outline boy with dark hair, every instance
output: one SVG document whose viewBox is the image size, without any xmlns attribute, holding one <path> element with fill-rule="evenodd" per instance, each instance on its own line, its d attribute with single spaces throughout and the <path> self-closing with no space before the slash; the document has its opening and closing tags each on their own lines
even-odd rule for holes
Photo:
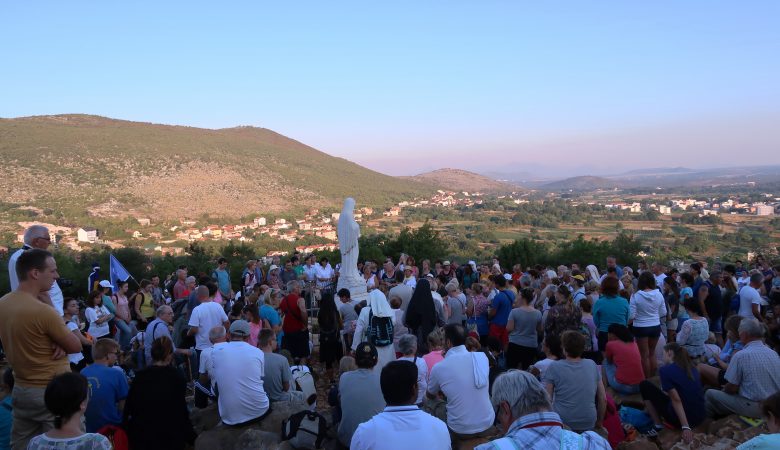
<svg viewBox="0 0 780 450">
<path fill-rule="evenodd" d="M 414 363 L 407 361 L 392 361 L 383 368 L 380 378 L 380 383 L 383 396 L 387 405 L 383 411 L 367 421 L 359 425 L 352 438 L 350 448 L 355 449 L 391 450 L 401 448 L 424 448 L 430 450 L 447 450 L 451 448 L 447 426 L 440 420 L 422 411 L 416 406 L 418 370 Z"/>
</svg>

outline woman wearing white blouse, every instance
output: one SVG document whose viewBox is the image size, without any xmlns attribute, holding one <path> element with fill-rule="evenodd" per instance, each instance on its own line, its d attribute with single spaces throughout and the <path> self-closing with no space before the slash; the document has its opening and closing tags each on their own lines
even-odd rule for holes
<svg viewBox="0 0 780 450">
<path fill-rule="evenodd" d="M 667 316 L 666 303 L 662 294 L 656 287 L 655 278 L 651 272 L 644 272 L 639 276 L 637 290 L 632 296 L 629 305 L 630 311 L 629 320 L 632 325 L 632 332 L 636 338 L 640 353 L 645 376 L 649 378 L 655 375 L 657 368 L 657 362 L 654 356 L 656 347 L 661 331 L 661 318 Z"/>
<path fill-rule="evenodd" d="M 87 299 L 87 307 L 85 311 L 85 318 L 89 324 L 88 333 L 95 339 L 108 335 L 110 332 L 110 328 L 108 322 L 114 317 L 103 304 L 102 295 L 101 291 L 92 291 Z"/>
</svg>

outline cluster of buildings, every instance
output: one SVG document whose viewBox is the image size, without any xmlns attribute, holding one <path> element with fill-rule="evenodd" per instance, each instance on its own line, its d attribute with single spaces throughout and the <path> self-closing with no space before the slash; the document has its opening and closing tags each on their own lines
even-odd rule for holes
<svg viewBox="0 0 780 450">
<path fill-rule="evenodd" d="M 404 201 L 400 202 L 383 212 L 383 216 L 388 217 L 392 217 L 399 216 L 403 208 L 439 207 L 472 206 L 484 203 L 482 198 L 485 194 L 478 192 L 474 193 L 470 193 L 466 191 L 457 192 L 451 191 L 437 190 L 435 194 L 429 199 L 417 199 L 410 201 Z M 504 198 L 507 196 L 502 196 L 498 198 Z"/>
<path fill-rule="evenodd" d="M 671 215 L 673 211 L 697 211 L 700 216 L 715 216 L 722 213 L 739 214 L 751 214 L 761 216 L 770 216 L 775 214 L 776 208 L 780 207 L 780 197 L 775 198 L 767 197 L 767 201 L 754 203 L 740 202 L 738 200 L 730 199 L 719 203 L 711 201 L 697 200 L 691 198 L 683 199 L 674 199 L 665 204 L 661 203 L 652 203 L 644 205 L 638 202 L 629 203 L 625 202 L 607 203 L 603 205 L 605 208 L 614 209 L 626 210 L 637 213 L 647 209 L 658 211 L 661 215 Z"/>
<path fill-rule="evenodd" d="M 671 201 L 671 208 L 688 211 L 698 211 L 703 215 L 718 215 L 719 213 L 742 214 L 751 214 L 761 216 L 769 216 L 774 215 L 777 207 L 780 206 L 780 197 L 773 197 L 769 194 L 765 194 L 765 201 L 761 202 L 743 202 L 730 198 L 722 202 L 695 200 L 691 198 Z"/>
<path fill-rule="evenodd" d="M 264 217 L 257 217 L 252 222 L 222 225 L 210 225 L 200 228 L 195 227 L 195 221 L 181 220 L 181 226 L 174 226 L 169 229 L 175 233 L 176 240 L 182 240 L 190 242 L 212 239 L 217 240 L 237 240 L 241 242 L 251 242 L 254 235 L 266 235 L 282 240 L 293 242 L 305 236 L 317 236 L 334 242 L 337 238 L 337 233 L 332 217 L 320 215 L 318 210 L 312 210 L 302 218 L 289 221 L 283 218 L 277 218 L 271 223 Z"/>
</svg>

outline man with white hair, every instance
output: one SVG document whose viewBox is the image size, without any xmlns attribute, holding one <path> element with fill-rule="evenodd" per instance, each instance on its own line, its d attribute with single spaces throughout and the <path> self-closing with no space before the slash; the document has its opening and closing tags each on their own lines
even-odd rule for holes
<svg viewBox="0 0 780 450">
<path fill-rule="evenodd" d="M 609 443 L 595 432 L 589 431 L 580 434 L 564 429 L 560 416 L 553 411 L 547 393 L 536 378 L 528 372 L 513 369 L 499 376 L 494 382 L 491 400 L 500 428 L 505 431 L 504 437 L 476 447 L 477 450 L 533 448 L 541 450 L 556 449 L 611 450 Z"/>
<path fill-rule="evenodd" d="M 243 320 L 237 320 L 230 325 L 229 333 L 230 337 L 229 342 L 213 347 L 211 358 L 211 367 L 210 372 L 219 392 L 218 403 L 218 408 L 221 420 L 225 425 L 234 426 L 242 426 L 262 421 L 270 411 L 270 403 L 264 388 L 264 376 L 265 358 L 264 353 L 260 349 L 249 344 L 250 330 L 250 324 Z"/>
<path fill-rule="evenodd" d="M 764 325 L 755 319 L 743 319 L 738 329 L 739 337 L 744 345 L 743 349 L 733 355 L 724 376 L 726 384 L 722 391 L 713 389 L 708 390 L 705 395 L 705 404 L 708 415 L 712 417 L 717 417 L 733 414 L 755 418 L 762 418 L 761 402 L 776 392 L 780 391 L 780 356 L 763 342 L 765 330 Z"/>
<path fill-rule="evenodd" d="M 16 262 L 21 254 L 26 250 L 34 248 L 43 250 L 47 250 L 51 242 L 49 231 L 47 227 L 40 225 L 32 225 L 25 230 L 23 247 L 17 251 L 10 257 L 8 265 L 9 277 L 12 292 L 18 289 L 19 279 L 16 269 Z M 47 295 L 42 293 L 37 297 L 45 303 L 51 304 L 60 315 L 63 315 L 63 304 L 64 298 L 61 290 L 55 279 Z"/>
<path fill-rule="evenodd" d="M 168 337 L 173 341 L 169 326 L 173 324 L 174 310 L 168 305 L 163 305 L 156 309 L 156 319 L 152 321 L 148 324 L 143 336 L 144 341 L 145 357 L 147 365 L 152 364 L 151 353 L 151 347 L 154 340 L 164 336 Z M 190 356 L 191 354 L 190 349 L 175 349 L 175 354 Z"/>
</svg>

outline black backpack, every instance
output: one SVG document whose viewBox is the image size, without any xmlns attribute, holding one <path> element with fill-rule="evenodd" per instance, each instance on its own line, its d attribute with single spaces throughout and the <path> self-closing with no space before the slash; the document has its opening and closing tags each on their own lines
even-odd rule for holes
<svg viewBox="0 0 780 450">
<path fill-rule="evenodd" d="M 369 311 L 369 325 L 367 335 L 368 341 L 376 347 L 384 347 L 393 344 L 394 330 L 394 326 L 392 321 L 392 317 L 374 317 L 372 311 Z"/>
<path fill-rule="evenodd" d="M 299 449 L 319 449 L 327 435 L 327 421 L 325 417 L 315 411 L 304 410 L 290 416 L 290 417 L 282 422 L 282 430 L 281 435 L 283 441 L 290 441 L 294 448 Z"/>
</svg>

